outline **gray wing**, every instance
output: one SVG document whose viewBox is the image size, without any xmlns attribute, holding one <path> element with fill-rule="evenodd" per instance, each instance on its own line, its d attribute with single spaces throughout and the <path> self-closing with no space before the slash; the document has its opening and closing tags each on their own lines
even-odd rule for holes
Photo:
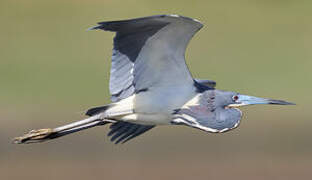
<svg viewBox="0 0 312 180">
<path fill-rule="evenodd" d="M 147 17 L 120 21 L 99 22 L 97 26 L 90 29 L 98 29 L 116 32 L 114 40 L 114 45 L 110 77 L 110 83 L 109 87 L 112 101 L 115 102 L 130 96 L 135 93 L 147 90 L 150 86 L 158 86 L 167 85 L 174 86 L 189 85 L 193 84 L 193 80 L 185 62 L 184 56 L 187 45 L 194 34 L 203 26 L 199 21 L 186 17 L 174 15 L 159 15 Z"/>
<path fill-rule="evenodd" d="M 124 143 L 142 134 L 156 126 L 150 125 L 142 125 L 130 123 L 128 122 L 119 121 L 115 123 L 113 123 L 110 127 L 110 131 L 107 136 L 111 136 L 111 141 L 114 142 L 115 140 L 115 144 L 122 143 Z"/>
</svg>

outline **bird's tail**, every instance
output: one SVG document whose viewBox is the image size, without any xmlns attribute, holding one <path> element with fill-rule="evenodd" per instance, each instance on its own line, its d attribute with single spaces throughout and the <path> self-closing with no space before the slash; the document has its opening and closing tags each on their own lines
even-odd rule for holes
<svg viewBox="0 0 312 180">
<path fill-rule="evenodd" d="M 62 126 L 53 129 L 51 128 L 41 129 L 37 130 L 33 130 L 26 134 L 22 136 L 14 138 L 14 143 L 19 144 L 35 143 L 57 138 L 73 133 L 90 128 L 97 126 L 101 126 L 110 123 L 114 122 L 116 121 L 104 119 L 100 117 L 100 113 L 90 117 L 89 118 L 78 121 Z"/>
</svg>

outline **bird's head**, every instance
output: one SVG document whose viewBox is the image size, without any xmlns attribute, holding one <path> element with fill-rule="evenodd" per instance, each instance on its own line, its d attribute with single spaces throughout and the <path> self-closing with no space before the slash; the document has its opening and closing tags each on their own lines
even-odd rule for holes
<svg viewBox="0 0 312 180">
<path fill-rule="evenodd" d="M 210 97 L 214 96 L 214 102 L 216 106 L 227 108 L 234 108 L 247 105 L 263 104 L 280 105 L 294 105 L 294 103 L 289 102 L 281 100 L 270 99 L 266 98 L 254 97 L 255 96 L 244 95 L 239 93 L 227 91 L 222 91 L 218 90 L 213 92 L 215 93 L 211 96 Z"/>
<path fill-rule="evenodd" d="M 197 96 L 187 103 L 180 109 L 179 109 L 174 113 L 176 118 L 173 123 L 179 124 L 183 124 L 206 131 L 211 132 L 225 132 L 235 128 L 240 124 L 240 120 L 242 116 L 242 112 L 236 107 L 247 105 L 262 104 L 289 105 L 293 105 L 293 103 L 288 102 L 280 100 L 276 100 L 244 95 L 234 92 L 213 89 L 205 91 Z"/>
</svg>

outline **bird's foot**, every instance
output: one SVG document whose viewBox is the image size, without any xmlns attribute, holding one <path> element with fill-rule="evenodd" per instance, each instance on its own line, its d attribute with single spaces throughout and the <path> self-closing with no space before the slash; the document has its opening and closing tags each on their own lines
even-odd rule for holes
<svg viewBox="0 0 312 180">
<path fill-rule="evenodd" d="M 22 136 L 14 138 L 13 143 L 18 144 L 22 144 L 33 143 L 40 142 L 44 141 L 47 137 L 53 133 L 53 130 L 49 128 L 46 129 L 32 130 L 28 133 Z"/>
</svg>

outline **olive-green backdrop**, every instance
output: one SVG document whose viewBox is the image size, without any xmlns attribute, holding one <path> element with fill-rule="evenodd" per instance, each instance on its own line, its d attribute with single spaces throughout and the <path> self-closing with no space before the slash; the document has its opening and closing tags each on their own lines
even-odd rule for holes
<svg viewBox="0 0 312 180">
<path fill-rule="evenodd" d="M 193 179 L 257 179 L 310 179 L 312 174 L 312 110 L 311 106 L 312 98 L 312 1 L 295 0 L 173 0 L 6 0 L 0 0 L 0 179 L 17 180 L 41 179 L 45 180 L 94 179 L 151 180 L 168 179 L 188 180 Z M 251 95 L 287 100 L 298 104 L 294 106 L 252 106 L 242 108 L 244 114 L 240 128 L 224 134 L 211 134 L 185 127 L 158 127 L 124 145 L 113 145 L 106 136 L 107 127 L 96 128 L 42 144 L 18 145 L 11 144 L 12 138 L 34 128 L 53 127 L 84 118 L 83 113 L 88 107 L 109 103 L 108 82 L 113 33 L 85 30 L 100 21 L 121 19 L 172 13 L 199 19 L 205 26 L 192 40 L 186 52 L 187 62 L 194 77 L 216 80 L 218 89 L 231 90 Z"/>
</svg>

